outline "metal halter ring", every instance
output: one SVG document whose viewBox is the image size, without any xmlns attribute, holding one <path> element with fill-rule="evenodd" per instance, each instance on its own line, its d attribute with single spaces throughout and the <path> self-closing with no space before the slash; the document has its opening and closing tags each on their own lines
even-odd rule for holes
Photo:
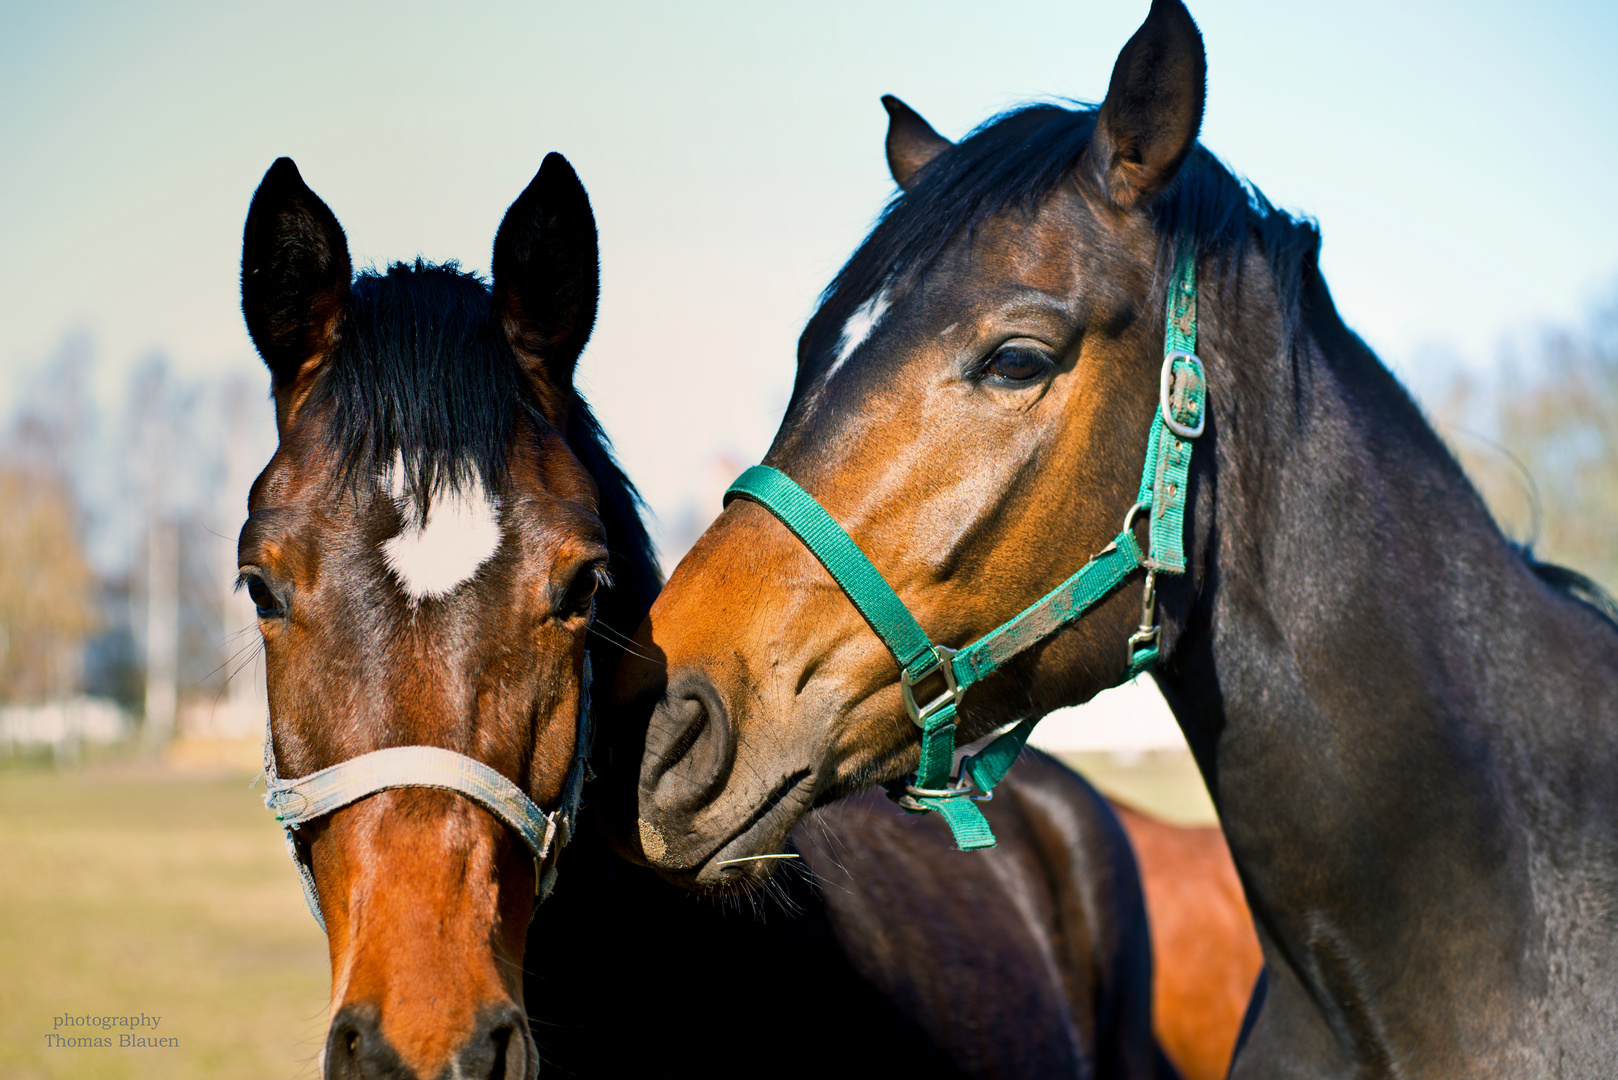
<svg viewBox="0 0 1618 1080">
<path fill-rule="evenodd" d="M 974 793 L 977 788 L 968 769 L 973 755 L 963 755 L 959 768 L 949 787 L 933 789 L 920 787 L 914 784 L 905 784 L 902 794 L 889 796 L 902 808 L 922 813 L 928 809 L 917 800 L 923 798 L 944 799 L 965 797 L 977 801 L 993 801 L 993 790 Z"/>
<path fill-rule="evenodd" d="M 1176 361 L 1186 361 L 1194 367 L 1196 376 L 1206 387 L 1206 379 L 1201 361 L 1194 353 L 1183 350 L 1174 350 L 1165 356 L 1160 375 L 1160 413 L 1165 426 L 1174 434 L 1183 439 L 1195 439 L 1201 435 L 1205 427 L 1206 409 L 1199 409 L 1194 428 L 1182 423 L 1174 416 L 1170 400 L 1174 377 L 1173 368 Z"/>
</svg>

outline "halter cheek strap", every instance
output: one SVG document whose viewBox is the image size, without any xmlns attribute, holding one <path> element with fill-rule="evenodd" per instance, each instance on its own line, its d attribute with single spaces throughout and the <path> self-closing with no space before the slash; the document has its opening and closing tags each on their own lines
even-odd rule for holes
<svg viewBox="0 0 1618 1080">
<path fill-rule="evenodd" d="M 1158 397 L 1137 499 L 1126 515 L 1120 534 L 1073 575 L 1015 617 L 959 651 L 935 644 L 850 536 L 810 494 L 778 470 L 763 465 L 750 468 L 727 490 L 725 502 L 741 496 L 761 504 L 783 523 L 818 559 L 896 658 L 905 708 L 923 735 L 915 782 L 906 785 L 898 803 L 913 812 L 937 811 L 943 816 L 961 850 L 995 846 L 992 830 L 973 800 L 987 799 L 1022 750 L 1039 717 L 1025 718 L 977 755 L 963 758 L 960 772 L 951 777 L 959 704 L 967 690 L 1023 651 L 1056 633 L 1112 592 L 1138 568 L 1145 568 L 1141 625 L 1128 642 L 1127 680 L 1150 668 L 1158 659 L 1160 630 L 1155 617 L 1155 575 L 1184 573 L 1185 489 L 1193 444 L 1205 424 L 1206 379 L 1196 351 L 1196 283 L 1194 258 L 1181 258 L 1167 302 L 1165 348 Z M 1141 514 L 1149 515 L 1149 547 L 1142 553 L 1133 526 Z"/>
<path fill-rule="evenodd" d="M 569 842 L 586 775 L 589 737 L 591 667 L 588 652 L 585 656 L 579 727 L 574 757 L 558 808 L 546 814 L 515 784 L 490 766 L 460 753 L 433 746 L 400 746 L 367 753 L 300 778 L 282 779 L 277 775 L 271 734 L 267 727 L 265 741 L 266 804 L 284 828 L 289 852 L 300 876 L 307 906 L 322 930 L 326 929 L 306 848 L 296 836 L 297 827 L 383 790 L 422 787 L 452 791 L 473 800 L 517 833 L 532 852 L 535 864 L 536 893 L 543 902 L 554 886 L 557 870 L 554 863 L 541 874 L 548 854 Z"/>
</svg>

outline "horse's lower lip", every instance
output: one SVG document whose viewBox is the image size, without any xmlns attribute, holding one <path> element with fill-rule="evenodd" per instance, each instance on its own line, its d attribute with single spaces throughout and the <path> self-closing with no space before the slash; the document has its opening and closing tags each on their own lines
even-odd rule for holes
<svg viewBox="0 0 1618 1080">
<path fill-rule="evenodd" d="M 785 777 L 770 794 L 753 809 L 729 838 L 714 849 L 700 862 L 686 869 L 662 872 L 673 881 L 700 891 L 731 888 L 761 879 L 781 863 L 793 860 L 782 857 L 781 846 L 785 842 L 791 826 L 781 827 L 782 818 L 787 817 L 792 822 L 806 809 L 815 786 L 813 770 L 805 769 Z"/>
</svg>

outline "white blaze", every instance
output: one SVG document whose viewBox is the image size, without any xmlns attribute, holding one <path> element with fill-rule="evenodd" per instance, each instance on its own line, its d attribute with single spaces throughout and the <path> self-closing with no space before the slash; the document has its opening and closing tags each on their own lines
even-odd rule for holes
<svg viewBox="0 0 1618 1080">
<path fill-rule="evenodd" d="M 401 532 L 383 543 L 384 561 L 414 602 L 446 595 L 474 576 L 480 566 L 495 554 L 501 543 L 497 504 L 485 491 L 480 478 L 474 477 L 463 490 L 447 484 L 434 496 L 424 518 L 418 521 L 407 505 L 401 505 L 406 523 Z M 403 462 L 397 458 L 387 484 L 396 501 L 404 502 Z"/>
<path fill-rule="evenodd" d="M 837 356 L 827 370 L 826 377 L 833 375 L 871 334 L 880 323 L 892 303 L 889 288 L 885 284 L 877 293 L 853 312 L 845 324 L 840 338 Z"/>
</svg>

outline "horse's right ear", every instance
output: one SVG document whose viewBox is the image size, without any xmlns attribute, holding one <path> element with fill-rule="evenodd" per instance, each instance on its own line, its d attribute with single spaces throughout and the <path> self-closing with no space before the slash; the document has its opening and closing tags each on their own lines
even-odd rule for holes
<svg viewBox="0 0 1618 1080">
<path fill-rule="evenodd" d="M 570 164 L 561 154 L 549 153 L 533 180 L 507 211 L 495 239 L 492 262 L 494 303 L 509 341 L 530 376 L 546 416 L 557 428 L 565 428 L 575 365 L 594 327 L 599 291 L 598 236 L 588 196 Z"/>
<path fill-rule="evenodd" d="M 291 398 L 302 377 L 327 356 L 335 345 L 351 282 L 351 263 L 344 233 L 330 209 L 308 188 L 290 158 L 280 158 L 268 170 L 252 200 L 245 227 L 241 273 L 242 308 L 252 340 L 271 371 L 281 422 L 287 423 Z"/>
<path fill-rule="evenodd" d="M 894 95 L 884 95 L 881 100 L 889 115 L 890 121 L 886 142 L 886 153 L 892 176 L 902 190 L 909 191 L 917 181 L 922 170 L 936 158 L 939 153 L 953 145 L 950 141 L 937 133 L 926 120 Z"/>
<path fill-rule="evenodd" d="M 1138 207 L 1169 185 L 1195 144 L 1204 110 L 1206 63 L 1201 35 L 1181 0 L 1154 0 L 1146 20 L 1121 51 L 1113 69 L 1106 98 L 1098 110 L 1094 135 L 1081 165 L 1112 203 L 1125 209 Z"/>
</svg>

